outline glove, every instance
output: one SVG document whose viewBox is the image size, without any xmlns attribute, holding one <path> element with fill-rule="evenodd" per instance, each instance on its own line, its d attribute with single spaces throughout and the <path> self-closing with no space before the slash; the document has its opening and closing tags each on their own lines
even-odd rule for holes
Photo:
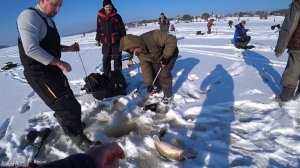
<svg viewBox="0 0 300 168">
<path fill-rule="evenodd" d="M 169 61 L 169 59 L 167 59 L 163 57 L 162 57 L 161 61 L 162 67 L 164 67 L 168 65 Z"/>
</svg>

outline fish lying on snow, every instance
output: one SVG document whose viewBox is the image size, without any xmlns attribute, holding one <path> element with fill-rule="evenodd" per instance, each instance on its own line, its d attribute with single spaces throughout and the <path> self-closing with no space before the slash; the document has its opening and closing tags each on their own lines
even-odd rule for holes
<svg viewBox="0 0 300 168">
<path fill-rule="evenodd" d="M 188 159 L 192 159 L 196 157 L 197 156 L 193 154 L 185 151 L 184 150 L 179 148 L 174 145 L 164 142 L 160 140 L 163 135 L 166 134 L 166 130 L 164 129 L 160 131 L 160 136 L 159 138 L 156 134 L 153 138 L 154 138 L 154 142 L 156 149 L 160 155 L 169 160 L 176 160 L 180 161 Z"/>
</svg>

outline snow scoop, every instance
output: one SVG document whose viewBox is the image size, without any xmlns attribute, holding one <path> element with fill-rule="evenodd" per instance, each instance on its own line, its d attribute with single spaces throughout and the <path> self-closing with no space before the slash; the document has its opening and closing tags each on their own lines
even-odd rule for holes
<svg viewBox="0 0 300 168">
<path fill-rule="evenodd" d="M 39 131 L 35 130 L 31 130 L 27 135 L 26 138 L 29 143 L 34 143 L 34 141 L 38 138 L 40 139 L 35 146 L 34 152 L 33 153 L 30 158 L 29 163 L 29 164 L 33 164 L 34 163 L 34 159 L 38 156 L 40 150 L 45 141 L 51 132 L 51 129 L 50 128 L 46 128 L 46 129 Z"/>
</svg>

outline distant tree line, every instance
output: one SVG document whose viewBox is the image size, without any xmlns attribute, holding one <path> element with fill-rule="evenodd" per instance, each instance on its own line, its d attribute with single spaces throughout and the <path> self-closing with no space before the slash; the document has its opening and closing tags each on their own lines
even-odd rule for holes
<svg viewBox="0 0 300 168">
<path fill-rule="evenodd" d="M 249 11 L 242 11 L 231 13 L 229 13 L 225 15 L 218 15 L 216 16 L 212 13 L 205 12 L 200 15 L 202 16 L 193 16 L 189 14 L 184 14 L 186 15 L 180 16 L 178 14 L 177 18 L 167 18 L 170 20 L 175 20 L 178 22 L 193 22 L 199 18 L 202 20 L 208 21 L 209 18 L 213 17 L 217 19 L 220 19 L 226 17 L 258 17 L 261 19 L 266 19 L 271 15 L 280 16 L 284 16 L 286 13 L 288 9 L 278 9 L 280 10 L 275 10 L 270 12 L 264 11 L 257 11 L 253 12 Z M 127 28 L 143 26 L 147 26 L 148 23 L 152 23 L 156 24 L 157 20 L 158 19 L 150 19 L 148 20 L 144 20 L 131 22 L 124 24 L 128 27 Z"/>
<path fill-rule="evenodd" d="M 220 19 L 224 17 L 252 17 L 257 16 L 261 19 L 267 19 L 269 15 L 282 16 L 286 15 L 287 9 L 280 9 L 270 12 L 264 11 L 246 12 L 244 11 L 236 12 L 232 14 L 230 13 L 223 16 L 221 15 L 216 16 L 211 13 L 211 14 L 207 12 L 201 14 L 203 15 L 199 16 L 198 17 L 206 21 L 208 21 L 209 18 L 214 17 L 217 19 Z M 179 17 L 178 15 L 177 20 L 184 22 L 193 22 L 195 18 L 197 18 L 197 15 L 196 17 L 189 15 L 190 14 L 186 14 L 181 17 Z"/>
<path fill-rule="evenodd" d="M 133 22 L 125 23 L 125 27 L 126 26 L 129 28 L 143 26 L 147 26 L 147 24 L 152 23 L 158 22 L 156 21 L 159 19 L 151 19 L 147 20 L 135 21 Z M 171 20 L 174 18 L 167 18 Z"/>
</svg>

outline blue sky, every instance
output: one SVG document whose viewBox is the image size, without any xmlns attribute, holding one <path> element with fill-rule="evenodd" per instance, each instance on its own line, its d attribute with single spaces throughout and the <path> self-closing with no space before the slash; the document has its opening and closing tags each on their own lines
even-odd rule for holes
<svg viewBox="0 0 300 168">
<path fill-rule="evenodd" d="M 255 11 L 262 10 L 271 11 L 277 9 L 287 8 L 291 1 L 292 0 L 252 0 L 248 1 L 242 0 L 112 0 L 115 6 L 118 10 L 124 21 L 124 22 L 128 22 L 137 20 L 158 18 L 160 13 L 163 12 L 170 17 L 175 17 L 179 15 L 189 14 L 194 15 L 200 15 L 205 12 L 219 14 L 223 14 L 232 13 L 240 11 Z M 59 13 L 54 19 L 61 35 L 61 36 L 93 29 L 95 29 L 97 12 L 102 6 L 102 0 L 64 0 L 63 5 Z M 16 45 L 17 38 L 16 19 L 19 13 L 26 8 L 36 5 L 40 0 L 1 0 L 0 11 L 0 19 L 1 23 L 0 30 L 0 45 Z"/>
</svg>

